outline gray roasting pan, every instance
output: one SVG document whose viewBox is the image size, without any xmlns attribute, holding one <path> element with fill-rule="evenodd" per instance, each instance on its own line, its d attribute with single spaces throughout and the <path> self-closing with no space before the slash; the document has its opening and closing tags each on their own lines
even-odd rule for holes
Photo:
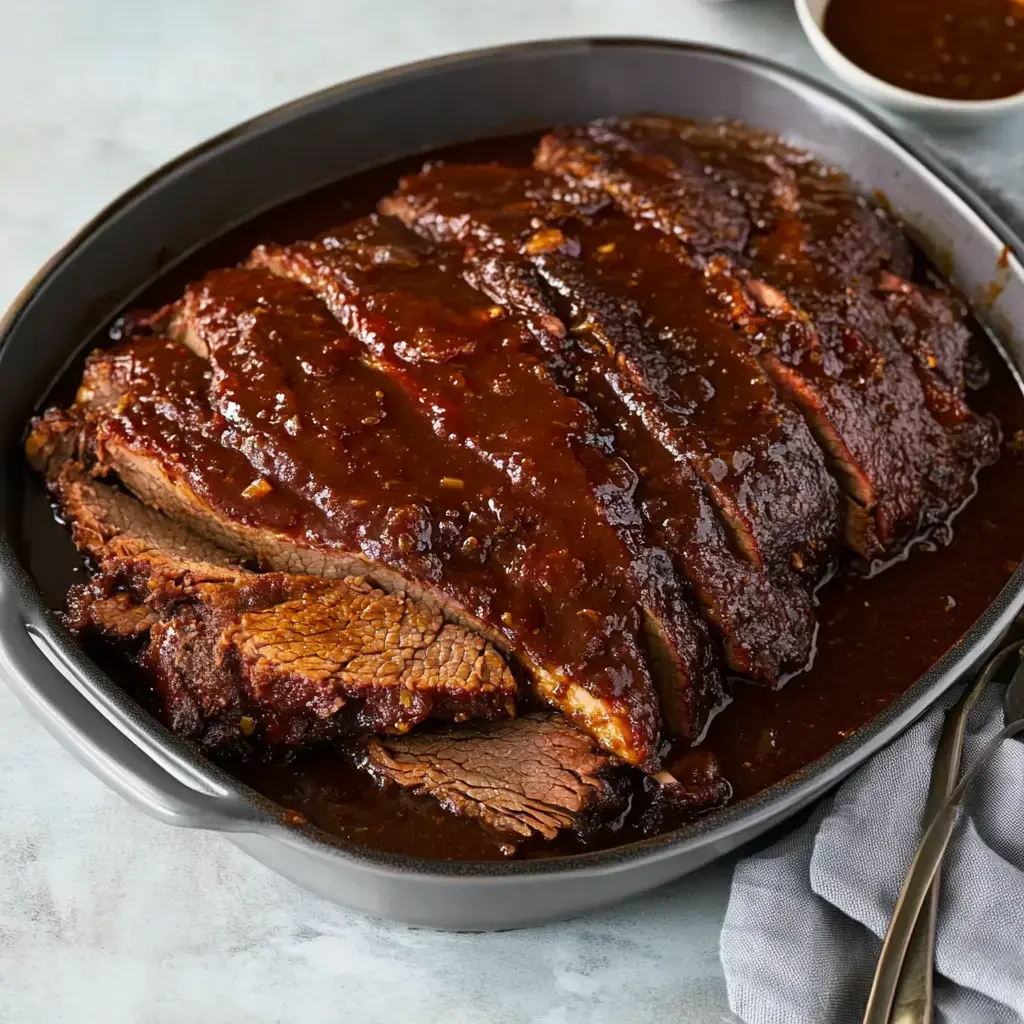
<svg viewBox="0 0 1024 1024">
<path fill-rule="evenodd" d="M 883 191 L 889 204 L 951 263 L 966 295 L 981 295 L 994 279 L 1003 286 L 995 302 L 979 310 L 1015 367 L 1024 367 L 1024 338 L 1013 333 L 1024 324 L 1024 248 L 989 208 L 927 155 L 913 151 L 871 114 L 815 83 L 767 62 L 720 50 L 643 40 L 561 40 L 476 52 L 405 67 L 328 89 L 255 119 L 193 150 L 137 185 L 80 232 L 29 284 L 0 324 L 0 434 L 4 480 L 0 501 L 0 672 L 16 694 L 67 750 L 132 804 L 168 824 L 225 831 L 240 848 L 285 876 L 338 904 L 414 924 L 453 929 L 512 928 L 575 915 L 640 892 L 692 871 L 795 814 L 908 726 L 996 644 L 1024 603 L 1024 572 L 1019 571 L 965 638 L 886 711 L 820 760 L 781 785 L 675 832 L 610 851 L 534 862 L 489 864 L 449 863 L 383 855 L 286 822 L 284 812 L 191 751 L 136 705 L 73 642 L 44 604 L 37 586 L 17 557 L 18 479 L 25 473 L 20 447 L 25 423 L 60 370 L 98 327 L 107 322 L 151 280 L 204 242 L 271 206 L 368 167 L 439 146 L 612 114 L 643 112 L 735 118 L 781 133 L 848 171 L 865 192 Z"/>
</svg>

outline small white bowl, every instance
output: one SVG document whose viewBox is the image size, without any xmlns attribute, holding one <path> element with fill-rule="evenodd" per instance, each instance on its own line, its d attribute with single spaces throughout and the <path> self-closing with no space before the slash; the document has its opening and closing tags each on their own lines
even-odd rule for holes
<svg viewBox="0 0 1024 1024">
<path fill-rule="evenodd" d="M 815 51 L 833 73 L 868 99 L 897 113 L 939 127 L 966 128 L 992 125 L 1010 115 L 1024 113 L 1024 92 L 996 99 L 982 100 L 966 100 L 948 99 L 916 93 L 891 84 L 868 73 L 847 58 L 829 41 L 823 30 L 824 17 L 829 0 L 795 0 L 795 6 L 802 28 Z"/>
</svg>

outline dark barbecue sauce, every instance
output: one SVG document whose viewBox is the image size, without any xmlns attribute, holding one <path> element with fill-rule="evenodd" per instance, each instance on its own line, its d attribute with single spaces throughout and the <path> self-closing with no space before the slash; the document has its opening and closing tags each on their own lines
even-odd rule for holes
<svg viewBox="0 0 1024 1024">
<path fill-rule="evenodd" d="M 1008 96 L 1024 90 L 1024 4 L 1015 0 L 881 0 L 830 0 L 824 17 L 824 33 L 841 53 L 868 73 L 909 91 L 956 100 L 985 100 Z"/>
<path fill-rule="evenodd" d="M 936 550 L 911 552 L 909 558 L 873 579 L 840 578 L 820 591 L 818 655 L 811 671 L 790 681 L 778 694 L 752 685 L 735 685 L 733 702 L 713 723 L 704 744 L 715 753 L 734 789 L 734 802 L 761 791 L 823 755 L 892 702 L 965 633 L 1004 586 L 1021 559 L 1018 510 L 1024 502 L 1024 459 L 1013 451 L 1014 436 L 1024 429 L 1024 400 L 1014 378 L 990 344 L 980 342 L 981 355 L 990 370 L 990 383 L 970 396 L 973 409 L 998 416 L 1006 438 L 1000 462 L 980 474 L 978 496 L 957 516 L 952 543 Z M 504 860 L 508 838 L 445 812 L 432 800 L 380 788 L 341 752 L 324 748 L 285 760 L 225 765 L 244 781 L 332 834 L 382 850 L 425 857 L 471 860 Z M 400 175 L 420 169 L 423 157 L 354 177 L 286 205 L 217 240 L 156 283 L 143 303 L 154 307 L 181 294 L 182 287 L 210 270 L 241 261 L 256 243 L 315 236 L 323 228 L 370 212 L 380 196 L 390 191 Z M 63 608 L 68 586 L 82 578 L 82 563 L 64 528 L 52 518 L 37 480 L 25 481 L 20 539 L 23 556 L 52 608 Z M 633 807 L 620 821 L 582 839 L 568 833 L 551 842 L 533 841 L 517 845 L 518 857 L 543 857 L 612 847 L 682 824 L 668 816 L 642 818 L 640 811 L 650 803 L 649 783 L 636 771 Z M 453 161 L 499 160 L 512 164 L 527 164 L 535 137 L 476 143 L 443 154 Z M 128 665 L 106 653 L 101 663 L 144 701 Z M 50 395 L 51 402 L 65 402 L 81 376 L 78 362 Z"/>
</svg>

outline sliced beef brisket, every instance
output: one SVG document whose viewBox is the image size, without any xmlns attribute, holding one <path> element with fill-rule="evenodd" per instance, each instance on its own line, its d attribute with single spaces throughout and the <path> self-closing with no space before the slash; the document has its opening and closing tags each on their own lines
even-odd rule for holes
<svg viewBox="0 0 1024 1024">
<path fill-rule="evenodd" d="M 211 319 L 235 316 L 248 332 L 209 362 L 164 337 L 140 337 L 89 360 L 82 394 L 123 392 L 119 400 L 77 408 L 89 420 L 92 449 L 100 467 L 114 470 L 129 489 L 233 551 L 272 567 L 334 575 L 367 574 L 387 587 L 404 587 L 517 653 L 532 672 L 540 690 L 629 762 L 652 765 L 659 722 L 657 700 L 639 696 L 649 677 L 643 655 L 622 671 L 621 642 L 632 643 L 628 618 L 638 606 L 625 604 L 628 581 L 614 581 L 622 596 L 570 592 L 570 584 L 589 538 L 562 534 L 561 544 L 538 549 L 538 531 L 549 537 L 548 523 L 528 522 L 505 474 L 469 452 L 433 435 L 391 378 L 351 358 L 352 342 L 315 298 L 299 285 L 257 272 L 234 271 L 235 309 L 211 313 Z M 614 664 L 606 685 L 560 656 L 565 635 L 596 664 Z M 304 396 L 299 408 L 289 410 L 283 430 L 259 429 L 264 413 L 292 393 Z M 287 448 L 296 421 L 327 441 L 328 455 L 301 441 Z M 694 736 L 707 709 L 683 706 L 680 720 Z M 623 617 L 604 620 L 597 598 L 621 601 Z M 347 382 L 350 369 L 369 374 L 372 388 L 353 389 Z M 678 622 L 692 622 L 680 599 Z M 287 304 L 302 301 L 315 308 L 296 311 Z M 260 317 L 240 316 L 256 302 Z M 356 399 L 376 405 L 365 416 Z M 291 389 L 281 372 L 300 377 Z M 302 454 L 313 448 L 314 465 Z"/>
<path fill-rule="evenodd" d="M 646 664 L 638 640 L 643 627 L 655 654 L 650 660 L 662 698 L 662 713 L 673 735 L 694 740 L 722 693 L 700 622 L 691 615 L 667 557 L 647 546 L 633 496 L 635 477 L 620 463 L 584 404 L 557 388 L 528 323 L 514 311 L 495 304 L 467 283 L 459 256 L 432 249 L 394 221 L 372 217 L 328 234 L 316 242 L 257 250 L 252 260 L 311 287 L 367 349 L 367 360 L 400 386 L 436 432 L 504 473 L 510 497 L 536 527 L 533 569 L 545 583 L 573 596 L 573 602 L 548 607 L 542 633 L 555 638 L 575 677 L 591 679 L 594 694 L 619 694 L 631 718 L 651 699 L 645 693 Z M 534 587 L 530 566 L 524 566 L 519 588 Z M 625 690 L 618 681 L 623 675 L 635 679 Z M 587 725 L 577 711 L 570 716 Z M 557 566 L 558 584 L 550 575 Z"/>
<path fill-rule="evenodd" d="M 537 155 L 538 167 L 555 168 L 612 195 L 640 218 L 682 239 L 703 258 L 725 253 L 737 259 L 754 257 L 764 265 L 788 266 L 809 259 L 840 277 L 856 276 L 888 267 L 906 275 L 914 264 L 909 244 L 900 230 L 851 189 L 849 179 L 773 135 L 728 122 L 702 123 L 659 117 L 601 119 L 585 126 L 562 128 L 542 138 Z"/>
<path fill-rule="evenodd" d="M 222 721 L 224 712 L 248 713 L 251 723 L 238 719 L 243 735 L 258 729 L 265 743 L 287 745 L 369 731 L 406 730 L 428 718 L 487 718 L 514 713 L 515 683 L 501 657 L 485 639 L 455 624 L 445 624 L 435 611 L 397 591 L 387 594 L 358 579 L 332 581 L 270 573 L 243 578 L 235 584 L 203 584 L 183 596 L 175 592 L 171 607 L 152 629 L 142 663 L 166 698 L 173 721 L 181 714 Z"/>
<path fill-rule="evenodd" d="M 552 840 L 563 829 L 582 829 L 625 810 L 629 789 L 616 762 L 594 744 L 592 738 L 555 714 L 530 714 L 513 722 L 465 726 L 446 732 L 405 737 L 380 737 L 371 741 L 367 753 L 367 766 L 385 782 L 435 799 L 452 812 L 476 818 L 491 827 L 524 839 L 537 836 Z"/>
<path fill-rule="evenodd" d="M 213 370 L 212 399 L 219 408 L 232 408 L 242 439 L 260 433 L 263 458 L 295 468 L 314 482 L 316 501 L 333 500 L 348 507 L 353 492 L 370 500 L 347 514 L 380 549 L 379 559 L 394 567 L 409 547 L 435 560 L 436 587 L 460 598 L 478 622 L 527 665 L 540 692 L 594 732 L 625 758 L 641 764 L 652 755 L 659 724 L 646 666 L 638 649 L 637 599 L 624 579 L 607 588 L 608 575 L 593 545 L 615 541 L 614 535 L 571 533 L 573 508 L 549 522 L 535 507 L 543 499 L 530 493 L 529 457 L 509 450 L 526 478 L 521 486 L 503 463 L 480 458 L 455 432 L 437 431 L 425 412 L 442 408 L 422 406 L 412 380 L 413 361 L 407 375 L 349 338 L 323 305 L 303 284 L 258 270 L 215 273 L 186 296 L 176 329 L 208 352 Z M 315 415 L 327 437 L 345 437 L 341 416 L 353 423 L 344 457 L 311 468 L 307 440 L 261 428 L 262 406 L 246 374 L 255 357 L 275 391 L 302 392 L 303 415 Z M 441 346 L 474 343 L 457 332 L 487 326 L 494 304 L 474 293 L 474 306 L 447 326 L 426 324 L 407 344 L 430 346 L 430 358 L 440 358 Z M 345 341 L 344 362 L 337 352 L 331 373 L 291 386 L 288 378 L 303 374 L 309 346 L 300 333 L 312 314 L 331 323 L 319 329 Z M 387 510 L 404 497 L 426 510 L 415 545 L 392 550 L 387 533 L 373 523 L 373 504 Z M 353 402 L 376 395 L 377 408 L 357 419 Z M 418 256 L 402 248 L 389 254 L 402 266 L 417 265 Z M 602 685 L 603 664 L 623 669 L 613 685 Z M 458 368 L 438 364 L 454 398 L 461 394 L 447 377 Z M 376 323 L 387 336 L 388 321 L 381 315 Z M 431 313 L 444 313 L 440 297 Z M 363 359 L 348 358 L 353 345 Z M 594 583 L 580 572 L 594 572 Z"/>
<path fill-rule="evenodd" d="M 788 572 L 794 559 L 810 570 L 826 561 L 836 536 L 837 495 L 819 450 L 801 418 L 782 403 L 746 343 L 726 323 L 716 296 L 683 251 L 652 229 L 639 228 L 617 210 L 559 188 L 559 183 L 538 174 L 493 165 L 436 167 L 404 182 L 402 193 L 383 205 L 427 234 L 526 257 L 561 300 L 565 320 L 592 347 L 597 344 L 627 382 L 634 410 L 671 454 L 697 472 L 731 528 L 738 547 L 754 564 Z"/>
<path fill-rule="evenodd" d="M 961 409 L 966 417 L 952 426 L 933 399 L 934 370 L 925 351 L 930 324 L 919 323 L 916 331 L 895 330 L 883 303 L 872 292 L 885 274 L 910 271 L 907 249 L 897 233 L 826 172 L 816 187 L 806 166 L 800 171 L 754 133 L 735 132 L 718 165 L 703 162 L 684 126 L 661 118 L 603 122 L 552 134 L 542 141 L 536 163 L 584 187 L 605 190 L 625 212 L 680 240 L 701 266 L 740 330 L 759 348 L 762 363 L 786 397 L 801 410 L 831 460 L 848 497 L 847 536 L 853 546 L 868 559 L 897 555 L 909 539 L 946 521 L 972 492 L 977 468 L 995 459 L 994 425 Z M 706 229 L 713 222 L 702 192 L 734 196 L 733 214 L 739 227 L 716 243 Z"/>
<path fill-rule="evenodd" d="M 500 654 L 481 635 L 445 621 L 437 611 L 399 591 L 385 593 L 359 578 L 333 580 L 279 573 L 254 574 L 234 564 L 230 556 L 197 534 L 106 484 L 89 479 L 71 462 L 55 477 L 54 494 L 79 546 L 100 562 L 100 572 L 70 595 L 68 622 L 77 632 L 118 640 L 146 641 L 138 660 L 160 698 L 165 717 L 176 731 L 209 745 L 258 733 L 267 743 L 292 745 L 303 739 L 379 730 L 405 731 L 428 718 L 491 718 L 515 713 L 516 683 Z"/>
<path fill-rule="evenodd" d="M 772 137 L 730 125 L 632 117 L 555 131 L 542 140 L 533 167 L 430 165 L 381 202 L 379 212 L 308 241 L 260 246 L 243 266 L 211 272 L 158 314 L 128 317 L 113 346 L 89 356 L 74 405 L 37 418 L 25 446 L 96 574 L 69 594 L 68 625 L 135 660 L 170 726 L 209 750 L 249 752 L 345 738 L 376 777 L 521 840 L 583 830 L 629 809 L 652 829 L 729 796 L 713 755 L 695 746 L 723 698 L 722 669 L 774 686 L 810 665 L 816 640 L 813 592 L 844 561 L 843 542 L 874 563 L 900 555 L 912 538 L 939 531 L 973 491 L 977 469 L 996 457 L 998 426 L 968 408 L 972 330 L 962 303 L 920 265 L 899 228 L 856 195 L 843 177 Z M 515 714 L 528 691 L 562 713 Z M 664 785 L 627 775 L 632 764 Z"/>
<path fill-rule="evenodd" d="M 133 498 L 113 485 L 89 478 L 76 463 L 68 463 L 54 480 L 51 490 L 58 502 L 64 519 L 70 524 L 75 545 L 100 563 L 109 558 L 141 558 L 152 564 L 165 562 L 179 569 L 188 569 L 206 579 L 233 579 L 240 571 L 237 559 L 201 534 Z"/>
<path fill-rule="evenodd" d="M 539 837 L 550 840 L 565 829 L 582 833 L 623 813 L 637 797 L 619 761 L 601 750 L 589 736 L 555 713 L 530 713 L 518 719 L 437 729 L 406 737 L 381 736 L 369 741 L 365 765 L 387 785 L 396 785 L 415 794 L 433 797 L 451 812 L 478 819 L 488 826 L 521 839 Z M 718 805 L 729 796 L 729 786 L 721 777 L 714 754 L 697 750 L 673 762 L 674 783 L 658 787 L 647 797 L 646 817 L 659 820 L 665 812 L 693 814 Z"/>
<path fill-rule="evenodd" d="M 572 387 L 616 433 L 616 448 L 639 473 L 641 499 L 659 543 L 667 543 L 723 637 L 733 669 L 773 682 L 806 664 L 814 628 L 809 599 L 797 582 L 796 564 L 812 579 L 829 557 L 837 527 L 836 489 L 803 422 L 781 404 L 760 369 L 728 326 L 715 319 L 715 302 L 656 232 L 636 233 L 624 217 L 554 195 L 551 182 L 529 172 L 489 165 L 436 167 L 403 182 L 402 191 L 381 205 L 433 239 L 467 246 L 473 271 L 495 298 L 511 308 L 533 313 Z M 748 558 L 746 565 L 731 553 L 705 495 L 711 489 Z M 550 340 L 558 311 L 573 329 L 574 345 L 558 345 Z M 762 566 L 766 548 L 771 554 L 773 585 Z M 654 300 L 656 290 L 675 297 Z"/>
</svg>

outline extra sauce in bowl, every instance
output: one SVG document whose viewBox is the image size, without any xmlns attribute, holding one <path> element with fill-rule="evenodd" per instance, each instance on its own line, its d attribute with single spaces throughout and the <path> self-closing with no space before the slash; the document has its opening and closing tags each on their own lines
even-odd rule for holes
<svg viewBox="0 0 1024 1024">
<path fill-rule="evenodd" d="M 822 29 L 831 43 L 847 58 L 869 74 L 911 92 L 955 100 L 991 100 L 1024 92 L 1024 0 L 829 0 Z"/>
</svg>

